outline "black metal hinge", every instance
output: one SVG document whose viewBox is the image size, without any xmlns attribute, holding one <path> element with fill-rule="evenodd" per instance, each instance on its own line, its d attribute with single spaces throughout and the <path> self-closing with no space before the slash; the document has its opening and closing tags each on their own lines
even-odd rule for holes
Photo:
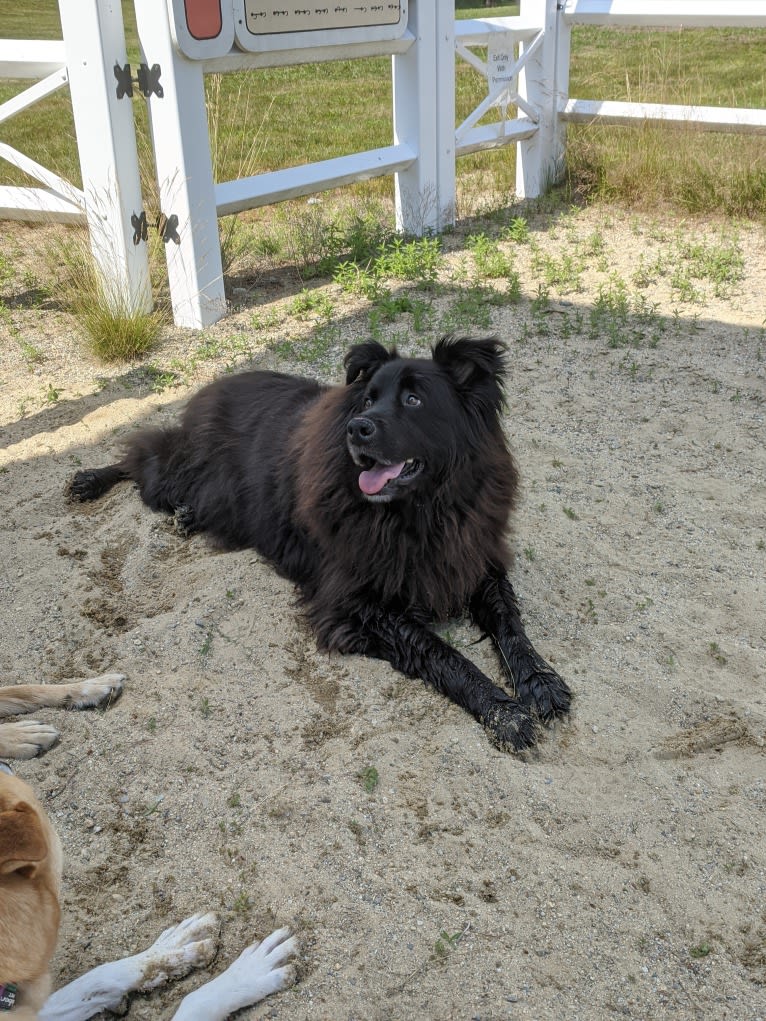
<svg viewBox="0 0 766 1021">
<path fill-rule="evenodd" d="M 147 99 L 153 94 L 162 99 L 165 91 L 160 83 L 161 67 L 158 63 L 150 67 L 143 63 L 139 64 L 136 77 L 132 76 L 131 64 L 121 65 L 115 62 L 114 69 L 114 74 L 117 81 L 116 93 L 118 100 L 126 96 L 133 98 L 133 86 L 137 85 L 140 92 Z"/>
<path fill-rule="evenodd" d="M 180 245 L 180 236 L 178 230 L 178 216 L 174 214 L 167 216 L 161 212 L 157 217 L 153 226 L 159 232 L 164 245 L 171 241 L 176 245 Z M 131 214 L 131 225 L 133 229 L 133 244 L 137 245 L 142 241 L 147 241 L 149 224 L 147 220 L 146 212 L 142 210 L 139 214 Z"/>
</svg>

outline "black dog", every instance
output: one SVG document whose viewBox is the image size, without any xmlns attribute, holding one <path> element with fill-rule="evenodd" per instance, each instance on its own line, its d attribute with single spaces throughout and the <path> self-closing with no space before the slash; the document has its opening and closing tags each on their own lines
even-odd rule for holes
<svg viewBox="0 0 766 1021">
<path fill-rule="evenodd" d="M 546 722 L 568 710 L 571 696 L 567 685 L 537 653 L 525 633 L 506 570 L 509 560 L 505 534 L 517 487 L 517 473 L 499 422 L 503 399 L 504 346 L 495 339 L 444 338 L 434 347 L 432 359 L 405 359 L 373 342 L 354 346 L 345 357 L 347 387 L 324 387 L 313 381 L 271 372 L 249 372 L 214 381 L 190 400 L 178 428 L 138 432 L 129 442 L 124 459 L 108 467 L 78 472 L 68 487 L 71 500 L 93 500 L 121 480 L 134 479 L 147 506 L 176 515 L 185 532 L 206 531 L 227 548 L 253 547 L 298 585 L 321 647 L 382 658 L 407 675 L 422 678 L 473 714 L 499 748 L 518 751 L 536 741 L 536 718 Z M 516 693 L 513 698 L 426 626 L 467 610 L 497 644 L 503 668 Z"/>
</svg>

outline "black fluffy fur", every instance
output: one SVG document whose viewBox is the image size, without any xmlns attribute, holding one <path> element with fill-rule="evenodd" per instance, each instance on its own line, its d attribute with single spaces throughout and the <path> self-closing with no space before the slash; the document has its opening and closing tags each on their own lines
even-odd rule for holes
<svg viewBox="0 0 766 1021">
<path fill-rule="evenodd" d="M 518 750 L 535 743 L 538 720 L 547 721 L 567 711 L 571 696 L 566 684 L 536 652 L 524 631 L 513 589 L 506 576 L 509 557 L 505 535 L 517 488 L 517 471 L 499 423 L 503 402 L 504 346 L 495 339 L 443 338 L 428 359 L 405 359 L 373 342 L 355 346 L 346 354 L 346 387 L 330 387 L 279 373 L 249 372 L 227 377 L 206 387 L 190 400 L 177 428 L 142 431 L 130 439 L 124 459 L 105 468 L 78 472 L 69 485 L 69 498 L 82 501 L 99 497 L 120 480 L 133 479 L 148 507 L 175 515 L 186 532 L 205 531 L 227 549 L 253 547 L 298 586 L 321 648 L 382 658 L 407 675 L 424 679 L 474 715 L 501 749 Z M 428 624 L 466 611 L 494 639 L 512 695 L 497 686 L 472 663 L 434 634 Z"/>
</svg>

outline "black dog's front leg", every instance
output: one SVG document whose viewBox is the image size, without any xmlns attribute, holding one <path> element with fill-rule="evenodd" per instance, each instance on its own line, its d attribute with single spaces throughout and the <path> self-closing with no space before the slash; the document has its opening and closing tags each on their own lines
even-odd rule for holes
<svg viewBox="0 0 766 1021">
<path fill-rule="evenodd" d="M 514 591 L 504 572 L 499 569 L 490 572 L 478 588 L 471 601 L 471 613 L 477 625 L 491 635 L 499 651 L 502 663 L 520 701 L 526 706 L 535 711 L 541 720 L 547 722 L 568 711 L 572 695 L 566 683 L 535 649 L 525 633 Z"/>
<path fill-rule="evenodd" d="M 347 650 L 386 660 L 405 675 L 422 679 L 472 714 L 484 727 L 493 743 L 504 751 L 519 751 L 534 744 L 536 740 L 536 726 L 527 708 L 496 685 L 471 662 L 429 630 L 402 615 L 375 610 L 365 616 Z"/>
</svg>

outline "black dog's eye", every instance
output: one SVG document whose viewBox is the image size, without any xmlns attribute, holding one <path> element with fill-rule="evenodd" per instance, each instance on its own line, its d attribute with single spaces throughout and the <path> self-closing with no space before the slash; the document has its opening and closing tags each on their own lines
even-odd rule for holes
<svg viewBox="0 0 766 1021">
<path fill-rule="evenodd" d="M 367 396 L 363 402 L 363 409 L 366 410 L 373 406 L 373 401 L 371 397 Z"/>
<path fill-rule="evenodd" d="M 414 393 L 410 393 L 405 396 L 404 401 L 405 405 L 412 407 L 416 407 L 421 405 L 421 400 Z"/>
</svg>

